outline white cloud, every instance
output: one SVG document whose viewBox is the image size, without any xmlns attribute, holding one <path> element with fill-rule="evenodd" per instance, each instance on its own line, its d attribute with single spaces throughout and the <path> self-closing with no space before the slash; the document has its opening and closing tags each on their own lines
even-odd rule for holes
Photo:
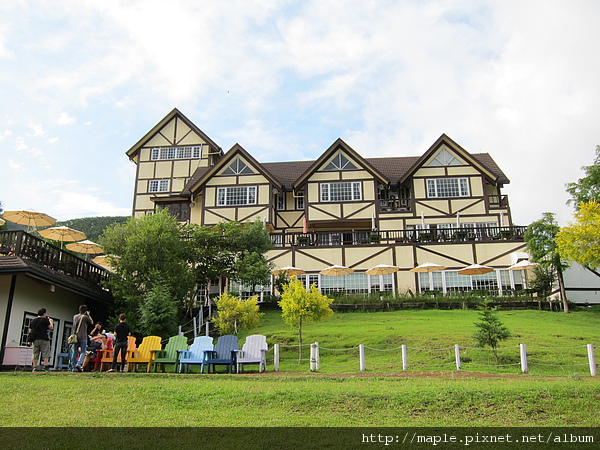
<svg viewBox="0 0 600 450">
<path fill-rule="evenodd" d="M 59 116 L 56 121 L 57 124 L 62 125 L 67 125 L 72 124 L 75 122 L 75 118 L 71 116 L 65 112 L 61 112 Z"/>
</svg>

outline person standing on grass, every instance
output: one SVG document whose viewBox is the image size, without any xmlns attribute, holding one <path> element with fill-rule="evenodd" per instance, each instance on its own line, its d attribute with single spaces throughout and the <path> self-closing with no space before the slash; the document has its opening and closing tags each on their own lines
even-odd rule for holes
<svg viewBox="0 0 600 450">
<path fill-rule="evenodd" d="M 32 320 L 30 324 L 29 331 L 33 340 L 30 344 L 33 346 L 32 359 L 33 372 L 38 371 L 44 371 L 48 370 L 50 354 L 50 340 L 47 332 L 53 330 L 54 326 L 51 318 L 47 317 L 45 308 L 38 309 L 38 317 Z M 39 366 L 40 358 L 42 363 Z"/>
<path fill-rule="evenodd" d="M 129 326 L 126 321 L 126 313 L 121 313 L 119 317 L 119 324 L 115 326 L 114 332 L 115 336 L 115 344 L 114 346 L 112 368 L 107 372 L 113 372 L 117 370 L 125 371 L 126 353 L 128 345 L 128 337 L 131 331 Z M 121 365 L 120 370 L 117 361 L 120 352 Z"/>
<path fill-rule="evenodd" d="M 82 364 L 86 354 L 88 335 L 88 327 L 94 324 L 89 311 L 86 305 L 81 305 L 79 308 L 79 314 L 76 314 L 73 318 L 73 326 L 74 334 L 77 334 L 78 343 L 71 345 L 70 358 L 70 371 L 76 371 L 83 372 L 83 368 Z M 79 358 L 76 358 L 79 350 Z"/>
</svg>

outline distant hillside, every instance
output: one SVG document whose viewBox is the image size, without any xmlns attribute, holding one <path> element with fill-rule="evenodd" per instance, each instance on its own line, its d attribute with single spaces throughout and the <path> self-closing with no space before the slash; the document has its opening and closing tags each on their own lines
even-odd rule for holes
<svg viewBox="0 0 600 450">
<path fill-rule="evenodd" d="M 105 228 L 116 223 L 124 223 L 131 217 L 127 216 L 109 216 L 107 217 L 94 217 L 74 219 L 55 223 L 55 226 L 66 226 L 85 233 L 88 239 L 97 243 L 98 238 L 103 234 Z"/>
</svg>

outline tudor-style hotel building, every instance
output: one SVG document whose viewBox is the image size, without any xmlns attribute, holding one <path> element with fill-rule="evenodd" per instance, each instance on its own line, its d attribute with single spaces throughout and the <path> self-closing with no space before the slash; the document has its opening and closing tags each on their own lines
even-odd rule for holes
<svg viewBox="0 0 600 450">
<path fill-rule="evenodd" d="M 370 293 L 438 290 L 445 293 L 459 290 L 486 289 L 502 293 L 522 288 L 523 272 L 505 270 L 524 256 L 524 227 L 513 226 L 508 199 L 501 190 L 509 180 L 488 153 L 471 154 L 444 134 L 419 156 L 365 158 L 339 138 L 314 161 L 261 163 L 237 143 L 226 153 L 178 110 L 174 109 L 126 153 L 137 166 L 133 213 L 138 216 L 166 207 L 182 222 L 212 225 L 224 220 L 251 221 L 260 218 L 270 232 L 275 247 L 267 256 L 276 267 L 295 266 L 307 271 L 300 277 L 309 285 L 316 282 L 322 292 L 340 291 Z M 458 270 L 474 263 L 490 266 L 497 270 L 484 275 L 468 276 L 457 274 Z M 331 265 L 342 265 L 354 269 L 354 274 L 338 277 L 320 275 L 319 271 Z M 401 269 L 392 275 L 368 276 L 364 271 L 378 264 L 396 265 Z M 414 273 L 411 269 L 426 261 L 446 266 L 446 270 L 430 273 Z"/>
</svg>

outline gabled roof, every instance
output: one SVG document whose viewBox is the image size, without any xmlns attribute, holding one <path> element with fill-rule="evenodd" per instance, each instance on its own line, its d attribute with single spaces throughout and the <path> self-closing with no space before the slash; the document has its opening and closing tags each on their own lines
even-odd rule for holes
<svg viewBox="0 0 600 450">
<path fill-rule="evenodd" d="M 268 171 L 264 164 L 262 164 L 257 161 L 240 145 L 236 143 L 214 166 L 205 168 L 198 168 L 190 180 L 185 187 L 183 193 L 193 193 L 200 188 L 215 174 L 228 165 L 236 156 L 240 156 L 251 164 L 257 172 L 261 174 L 276 186 L 282 188 L 281 182 Z"/>
<path fill-rule="evenodd" d="M 191 129 L 197 134 L 211 147 L 213 151 L 222 152 L 221 148 L 201 130 L 183 114 L 176 108 L 175 108 L 168 114 L 134 145 L 126 153 L 131 161 L 133 160 L 141 148 L 172 120 L 177 117 L 181 120 Z"/>
<path fill-rule="evenodd" d="M 502 184 L 508 184 L 509 180 L 501 171 L 493 160 L 489 154 L 480 154 L 477 159 L 445 134 L 442 134 L 430 148 L 419 158 L 412 165 L 399 180 L 400 185 L 409 178 L 413 176 L 416 171 L 440 148 L 442 144 L 446 144 L 449 148 L 463 159 L 476 168 L 492 181 Z"/>
<path fill-rule="evenodd" d="M 302 185 L 307 179 L 311 175 L 335 153 L 336 151 L 341 150 L 353 159 L 372 175 L 382 181 L 386 181 L 386 178 L 364 158 L 355 151 L 339 137 L 326 151 L 303 172 L 296 180 L 293 184 L 293 188 L 296 189 Z"/>
</svg>

